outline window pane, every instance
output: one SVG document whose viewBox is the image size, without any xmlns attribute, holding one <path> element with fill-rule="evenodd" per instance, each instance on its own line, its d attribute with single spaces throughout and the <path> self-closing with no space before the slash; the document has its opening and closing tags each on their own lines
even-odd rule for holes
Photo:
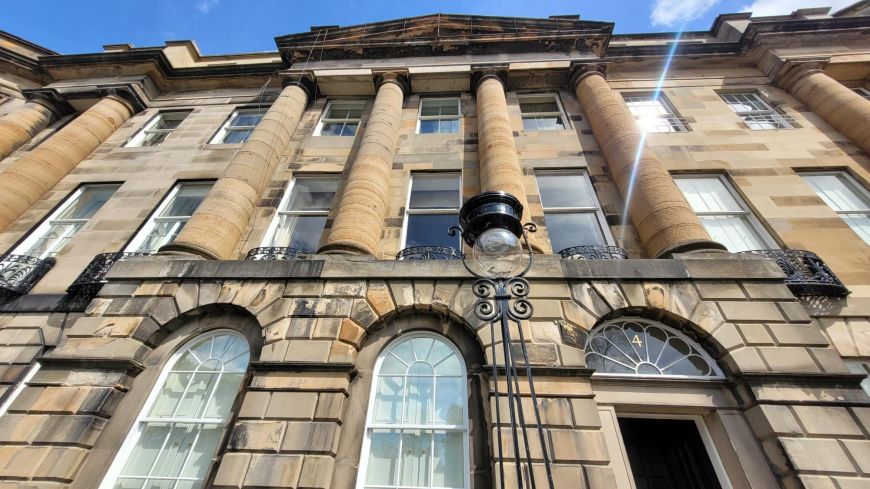
<svg viewBox="0 0 870 489">
<path fill-rule="evenodd" d="M 168 136 L 169 132 L 161 131 L 157 132 L 145 131 L 143 138 L 140 144 L 136 145 L 132 143 L 132 146 L 149 147 L 157 146 L 163 142 L 167 136 Z"/>
<path fill-rule="evenodd" d="M 860 195 L 846 184 L 846 183 L 840 176 L 831 174 L 832 175 L 806 175 L 804 177 L 821 199 L 835 211 L 860 211 L 870 209 L 870 202 L 868 202 Z"/>
<path fill-rule="evenodd" d="M 333 178 L 324 179 L 318 178 L 299 178 L 294 183 L 289 197 L 285 205 L 284 210 L 294 210 L 298 211 L 303 210 L 307 211 L 318 210 L 328 211 L 331 207 L 338 185 L 338 180 Z"/>
<path fill-rule="evenodd" d="M 162 390 L 149 413 L 149 417 L 172 417 L 179 402 L 187 389 L 193 374 L 188 372 L 184 372 L 176 373 L 174 372 L 169 374 Z"/>
<path fill-rule="evenodd" d="M 652 95 L 628 95 L 624 97 L 627 105 L 632 114 L 639 116 L 653 116 L 672 115 L 669 109 L 660 98 L 654 99 Z"/>
<path fill-rule="evenodd" d="M 412 183 L 409 207 L 413 209 L 429 209 L 458 208 L 460 201 L 460 189 L 459 174 L 414 174 L 412 178 Z"/>
<path fill-rule="evenodd" d="M 289 247 L 308 252 L 314 252 L 318 249 L 327 218 L 327 216 L 315 216 L 281 215 L 278 219 L 273 237 L 266 246 Z"/>
<path fill-rule="evenodd" d="M 81 193 L 75 201 L 56 217 L 52 217 L 51 220 L 82 219 L 89 219 L 104 205 L 120 186 L 115 185 L 85 186 Z"/>
<path fill-rule="evenodd" d="M 226 134 L 222 142 L 228 144 L 233 144 L 242 143 L 246 142 L 252 133 L 251 129 L 235 129 L 231 130 L 227 130 Z"/>
<path fill-rule="evenodd" d="M 766 248 L 764 243 L 743 216 L 699 216 L 699 218 L 713 240 L 725 245 L 729 252 L 735 252 L 762 249 Z"/>
<path fill-rule="evenodd" d="M 413 424 L 428 424 L 432 422 L 432 415 L 434 400 L 433 395 L 434 381 L 432 376 L 407 376 L 406 395 L 406 402 L 403 422 Z"/>
<path fill-rule="evenodd" d="M 401 472 L 400 481 L 403 486 L 429 487 L 429 467 L 431 456 L 432 433 L 423 431 L 416 430 L 414 431 L 407 431 L 402 433 L 402 449 Z"/>
<path fill-rule="evenodd" d="M 434 436 L 434 446 L 432 463 L 433 467 L 432 473 L 433 473 L 432 487 L 448 487 L 455 488 L 464 487 L 463 472 L 465 471 L 459 469 L 464 466 L 465 452 L 463 448 L 463 437 L 462 433 L 452 432 L 436 432 Z"/>
<path fill-rule="evenodd" d="M 397 481 L 399 458 L 400 432 L 393 430 L 377 430 L 372 430 L 366 480 L 366 484 L 379 485 L 396 485 Z"/>
<path fill-rule="evenodd" d="M 401 422 L 404 394 L 404 376 L 379 376 L 378 381 L 375 402 L 373 417 L 373 421 L 377 423 L 385 423 L 392 424 Z"/>
<path fill-rule="evenodd" d="M 677 178 L 676 183 L 686 197 L 689 203 L 695 212 L 742 212 L 743 210 L 739 204 L 734 198 L 721 180 L 717 178 Z"/>
<path fill-rule="evenodd" d="M 588 207 L 596 207 L 595 202 L 585 175 L 556 173 L 549 174 L 544 173 L 537 175 L 537 181 L 542 203 L 545 208 Z"/>
<path fill-rule="evenodd" d="M 551 98 L 547 99 L 535 100 L 520 100 L 520 108 L 522 113 L 558 112 L 559 112 L 559 107 L 555 100 Z"/>
<path fill-rule="evenodd" d="M 851 227 L 853 231 L 857 234 L 870 246 L 870 214 L 866 213 L 862 214 L 846 214 L 842 215 L 843 220 Z"/>
<path fill-rule="evenodd" d="M 545 213 L 545 220 L 549 237 L 553 251 L 558 252 L 568 247 L 587 245 L 601 245 L 605 244 L 597 216 L 591 212 L 584 213 Z"/>
<path fill-rule="evenodd" d="M 179 112 L 165 113 L 160 115 L 158 121 L 149 129 L 153 130 L 157 130 L 161 129 L 166 130 L 171 130 L 177 128 L 190 112 Z"/>
<path fill-rule="evenodd" d="M 754 93 L 734 93 L 732 94 L 722 94 L 722 97 L 731 108 L 736 112 L 762 111 L 766 110 L 770 110 L 770 107 L 765 103 Z"/>
<path fill-rule="evenodd" d="M 421 107 L 420 116 L 459 116 L 458 100 L 454 99 L 446 100 L 431 100 L 423 99 L 421 102 Z"/>
<path fill-rule="evenodd" d="M 436 381 L 435 416 L 434 423 L 439 424 L 458 425 L 463 424 L 463 419 L 464 415 L 463 408 L 465 400 L 463 397 L 463 384 L 466 379 L 459 377 L 438 377 Z"/>
<path fill-rule="evenodd" d="M 243 111 L 245 112 L 240 111 L 230 122 L 230 127 L 237 126 L 255 126 L 259 123 L 263 116 L 265 112 L 265 110 L 261 111 Z"/>
<path fill-rule="evenodd" d="M 348 122 L 346 123 L 324 123 L 321 129 L 321 135 L 344 136 L 353 136 L 355 135 L 358 123 L 352 122 Z"/>
<path fill-rule="evenodd" d="M 405 247 L 424 246 L 439 246 L 450 247 L 460 249 L 459 236 L 448 236 L 448 229 L 452 226 L 458 225 L 458 214 L 430 215 L 415 215 L 407 215 L 408 220 L 405 243 Z"/>
<path fill-rule="evenodd" d="M 424 134 L 435 133 L 440 133 L 440 121 L 436 120 L 420 120 L 420 133 Z"/>
<path fill-rule="evenodd" d="M 171 201 L 160 214 L 162 217 L 173 216 L 192 216 L 197 207 L 198 207 L 211 188 L 212 184 L 181 184 L 181 187 Z"/>
<path fill-rule="evenodd" d="M 565 128 L 561 117 L 553 116 L 538 116 L 528 117 L 523 117 L 523 125 L 525 130 L 530 131 L 560 130 Z"/>
</svg>

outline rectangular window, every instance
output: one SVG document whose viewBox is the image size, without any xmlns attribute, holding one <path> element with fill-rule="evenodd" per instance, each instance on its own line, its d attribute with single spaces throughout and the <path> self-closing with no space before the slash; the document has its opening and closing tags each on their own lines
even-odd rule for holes
<svg viewBox="0 0 870 489">
<path fill-rule="evenodd" d="M 459 133 L 460 105 L 460 100 L 457 98 L 426 98 L 421 99 L 419 112 L 417 134 L 443 133 Z"/>
<path fill-rule="evenodd" d="M 172 242 L 203 200 L 212 186 L 214 182 L 192 182 L 176 184 L 151 216 L 146 224 L 137 234 L 124 251 L 126 252 L 155 253 L 159 248 Z"/>
<path fill-rule="evenodd" d="M 210 144 L 229 144 L 244 143 L 249 137 L 266 112 L 267 108 L 241 108 L 235 110 L 216 134 L 211 139 Z"/>
<path fill-rule="evenodd" d="M 822 200 L 836 212 L 866 243 L 870 246 L 870 193 L 844 172 L 823 172 L 821 173 L 803 174 L 802 176 Z"/>
<path fill-rule="evenodd" d="M 108 200 L 120 186 L 119 184 L 88 184 L 80 187 L 21 243 L 11 254 L 26 255 L 41 259 L 54 256 L 61 251 L 70 240 Z"/>
<path fill-rule="evenodd" d="M 750 129 L 755 130 L 787 129 L 793 127 L 788 118 L 777 112 L 755 92 L 745 92 L 743 93 L 726 93 L 720 94 L 721 97 L 731 109 L 741 117 Z"/>
<path fill-rule="evenodd" d="M 458 225 L 458 212 L 461 205 L 461 173 L 416 173 L 411 175 L 409 198 L 406 206 L 405 227 L 403 237 L 404 248 L 423 246 L 446 247 L 457 249 L 461 248 L 458 236 L 448 236 L 448 229 L 452 226 Z"/>
<path fill-rule="evenodd" d="M 587 173 L 581 170 L 573 171 L 536 171 L 536 178 L 543 208 L 545 221 L 552 249 L 556 253 L 570 247 L 588 245 L 605 245 L 611 242 L 607 226 Z"/>
<path fill-rule="evenodd" d="M 713 240 L 725 245 L 730 252 L 764 249 L 775 247 L 773 240 L 762 228 L 760 224 L 722 176 L 676 176 L 675 181 Z"/>
<path fill-rule="evenodd" d="M 865 376 L 860 385 L 867 395 L 870 396 L 870 359 L 866 358 L 861 359 L 851 358 L 849 359 L 844 359 L 845 364 L 851 373 L 858 374 L 862 374 Z"/>
<path fill-rule="evenodd" d="M 296 177 L 283 197 L 276 215 L 261 246 L 268 247 L 288 247 L 311 253 L 317 252 L 328 214 L 333 203 L 339 182 L 337 177 L 311 177 Z"/>
<path fill-rule="evenodd" d="M 660 93 L 623 93 L 622 95 L 628 108 L 638 122 L 639 127 L 646 133 L 687 132 L 688 127 L 682 118 L 677 116 L 676 112 L 664 95 Z"/>
<path fill-rule="evenodd" d="M 333 101 L 328 103 L 323 113 L 322 117 L 314 134 L 320 136 L 354 136 L 358 128 L 365 106 L 365 101 Z"/>
<path fill-rule="evenodd" d="M 519 95 L 518 99 L 522 116 L 524 130 L 531 131 L 561 130 L 566 128 L 565 117 L 558 97 L 554 94 L 545 94 L 541 95 Z"/>
<path fill-rule="evenodd" d="M 146 123 L 144 127 L 129 140 L 125 147 L 148 147 L 157 146 L 161 144 L 169 134 L 173 132 L 179 125 L 191 112 L 189 109 L 184 111 L 171 111 L 161 112 Z"/>
<path fill-rule="evenodd" d="M 866 99 L 870 99 L 870 90 L 868 90 L 864 88 L 853 88 L 852 90 Z"/>
</svg>

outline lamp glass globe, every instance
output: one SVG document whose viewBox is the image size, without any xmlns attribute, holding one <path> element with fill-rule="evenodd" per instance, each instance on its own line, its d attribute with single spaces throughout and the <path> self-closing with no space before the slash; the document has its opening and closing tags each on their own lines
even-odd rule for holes
<svg viewBox="0 0 870 489">
<path fill-rule="evenodd" d="M 477 271 L 487 278 L 505 278 L 514 276 L 521 271 L 525 261 L 522 246 L 518 237 L 506 229 L 502 228 L 493 228 L 484 232 L 479 236 L 472 249 L 472 260 Z"/>
</svg>

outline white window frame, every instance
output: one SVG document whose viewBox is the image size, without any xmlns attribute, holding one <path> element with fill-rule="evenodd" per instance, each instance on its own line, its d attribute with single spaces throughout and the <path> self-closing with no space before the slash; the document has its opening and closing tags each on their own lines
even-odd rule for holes
<svg viewBox="0 0 870 489">
<path fill-rule="evenodd" d="M 523 120 L 527 117 L 542 117 L 555 116 L 561 118 L 563 127 L 562 129 L 553 129 L 533 130 L 532 132 L 567 130 L 572 128 L 569 121 L 558 93 L 525 93 L 517 95 L 518 105 L 521 117 Z M 539 112 L 523 113 L 521 104 L 524 100 L 545 99 L 551 99 L 555 100 L 559 112 Z M 526 130 L 524 125 L 522 129 Z"/>
<path fill-rule="evenodd" d="M 864 98 L 870 100 L 870 90 L 867 89 L 862 87 L 851 88 L 852 92 L 853 91 Z"/>
<path fill-rule="evenodd" d="M 416 338 L 430 338 L 447 344 L 457 356 L 462 371 L 461 377 L 467 380 L 468 372 L 464 357 L 450 339 L 442 335 L 429 332 L 411 332 L 392 339 L 378 356 L 372 376 L 372 382 L 365 420 L 364 434 L 355 489 L 366 489 L 365 479 L 367 474 L 369 455 L 371 448 L 371 442 L 370 431 L 376 429 L 396 430 L 400 431 L 416 429 L 430 431 L 463 431 L 464 458 L 464 489 L 471 489 L 470 476 L 470 438 L 468 417 L 470 409 L 469 404 L 467 381 L 462 383 L 463 415 L 463 425 L 419 425 L 400 423 L 391 425 L 387 424 L 373 423 L 371 419 L 374 411 L 379 376 L 386 352 L 390 351 L 394 345 L 399 342 Z M 402 408 L 404 413 L 404 404 Z"/>
<path fill-rule="evenodd" d="M 594 213 L 597 219 L 603 237 L 606 244 L 612 246 L 616 244 L 614 240 L 593 186 L 587 169 L 583 168 L 577 169 L 535 169 L 535 183 L 541 203 L 545 221 L 546 224 L 546 214 L 569 214 Z M 583 180 L 589 194 L 591 195 L 594 206 L 590 207 L 545 207 L 537 179 L 539 175 L 567 175 L 576 176 L 579 175 Z M 572 246 L 593 245 L 590 243 L 578 243 Z M 562 250 L 553 250 L 554 254 Z M 549 235 L 549 226 L 546 227 Z"/>
<path fill-rule="evenodd" d="M 860 386 L 869 397 L 870 395 L 870 357 L 866 357 L 862 358 L 845 358 L 844 361 L 849 371 L 855 374 L 862 374 L 866 377 L 861 381 Z"/>
<path fill-rule="evenodd" d="M 263 116 L 268 110 L 263 107 L 237 107 L 224 122 L 219 129 L 210 140 L 208 144 L 244 144 L 244 142 L 240 143 L 224 143 L 225 139 L 230 132 L 250 131 L 252 134 L 257 125 L 233 125 L 233 123 L 240 115 L 255 114 L 261 114 L 261 121 Z"/>
<path fill-rule="evenodd" d="M 273 246 L 271 243 L 274 238 L 275 233 L 282 216 L 286 215 L 309 216 L 321 216 L 328 217 L 330 210 L 283 210 L 285 207 L 294 187 L 299 180 L 312 179 L 331 179 L 335 180 L 340 184 L 340 175 L 336 174 L 300 174 L 293 178 L 284 193 L 274 216 L 264 236 L 260 246 L 265 247 Z M 302 250 L 308 252 L 314 253 L 318 250 Z M 333 199 L 338 195 L 337 190 Z M 335 200 L 333 200 L 333 206 L 335 205 Z"/>
<path fill-rule="evenodd" d="M 215 181 L 188 181 L 176 183 L 164 197 L 158 206 L 149 216 L 145 224 L 141 227 L 133 238 L 124 249 L 124 252 L 141 253 L 147 253 L 147 251 L 138 249 L 144 242 L 159 222 L 178 221 L 184 219 L 185 225 L 191 216 L 159 216 L 173 201 L 180 190 L 185 185 L 197 185 L 213 187 Z M 170 243 L 164 243 L 163 246 Z M 155 254 L 156 251 L 150 252 Z"/>
<path fill-rule="evenodd" d="M 132 136 L 124 146 L 128 148 L 155 147 L 160 145 L 164 142 L 166 137 L 176 130 L 185 119 L 191 114 L 192 110 L 179 109 L 177 110 L 170 110 L 160 111 L 153 117 L 138 131 Z M 167 119 L 167 116 L 175 118 L 178 117 L 178 126 L 171 129 L 154 129 L 160 122 Z M 158 144 L 145 146 L 143 144 L 150 134 L 167 134 Z"/>
<path fill-rule="evenodd" d="M 722 174 L 715 174 L 707 173 L 695 174 L 688 173 L 671 175 L 675 179 L 690 179 L 715 178 L 719 180 L 735 201 L 740 208 L 740 211 L 716 212 L 696 211 L 690 208 L 698 217 L 709 216 L 738 216 L 743 217 L 749 226 L 756 234 L 764 245 L 771 249 L 779 249 L 780 247 L 755 214 L 748 206 L 743 198 L 736 190 L 727 177 Z"/>
<path fill-rule="evenodd" d="M 462 117 L 461 106 L 461 99 L 458 97 L 422 97 L 420 101 L 418 109 L 415 134 L 457 134 L 461 132 L 461 121 Z M 457 110 L 457 116 L 451 116 L 437 115 L 435 116 L 422 116 L 422 110 L 424 103 L 429 101 L 436 102 L 455 101 Z M 439 121 L 446 120 L 457 120 L 457 131 L 454 133 L 444 133 L 440 132 L 430 133 L 421 133 L 421 120 L 435 120 Z"/>
<path fill-rule="evenodd" d="M 0 417 L 5 415 L 10 407 L 20 395 L 21 393 L 39 370 L 42 365 L 38 362 L 34 362 L 28 369 L 24 376 L 12 389 L 9 395 L 0 406 Z"/>
<path fill-rule="evenodd" d="M 752 130 L 768 130 L 791 129 L 796 127 L 790 119 L 777 111 L 755 90 L 748 90 L 745 91 L 720 92 L 719 96 L 733 112 L 742 118 L 746 126 Z M 739 101 L 731 102 L 727 98 L 731 96 L 743 96 L 751 98 L 755 101 L 766 108 L 761 110 L 739 111 L 732 104 L 740 103 Z M 772 125 L 777 127 L 765 127 Z"/>
<path fill-rule="evenodd" d="M 844 215 L 859 214 L 870 214 L 870 192 L 853 177 L 848 172 L 840 170 L 834 170 L 830 171 L 800 172 L 800 177 L 817 176 L 833 176 L 839 179 L 847 189 L 851 190 L 859 199 L 863 201 L 865 206 L 863 209 L 842 211 L 834 209 L 828 206 L 833 211 L 842 219 Z M 805 183 L 818 195 L 817 188 L 804 178 Z M 869 247 L 870 242 L 865 241 Z M 848 221 L 843 220 L 848 226 Z"/>
<path fill-rule="evenodd" d="M 231 410 L 226 419 L 222 420 L 218 418 L 150 418 L 146 415 L 151 409 L 161 393 L 172 368 L 193 343 L 209 337 L 225 334 L 237 336 L 250 346 L 249 342 L 243 335 L 236 331 L 228 329 L 215 329 L 192 337 L 183 343 L 163 366 L 159 375 L 149 395 L 127 434 L 122 445 L 118 450 L 98 489 L 112 489 L 116 482 L 122 469 L 131 455 L 142 432 L 142 427 L 148 422 L 167 422 L 193 424 L 218 424 L 223 426 L 224 436 L 229 423 L 233 418 L 235 411 Z M 203 482 L 207 481 L 213 466 L 213 462 L 207 471 Z M 190 480 L 191 478 L 179 477 L 172 480 Z M 244 379 L 238 390 L 244 390 Z M 219 449 L 221 445 L 220 440 L 214 450 Z M 247 368 L 250 369 L 250 359 Z M 213 458 L 217 454 L 211 454 Z"/>
<path fill-rule="evenodd" d="M 452 214 L 457 215 L 462 206 L 463 195 L 463 175 L 461 171 L 454 171 L 432 172 L 420 171 L 422 172 L 412 172 L 410 175 L 405 205 L 405 213 L 403 217 L 403 224 L 400 239 L 401 249 L 407 248 L 407 234 L 410 215 L 441 215 Z M 413 187 L 414 177 L 420 175 L 456 175 L 458 184 L 458 200 L 455 208 L 412 209 L 410 208 L 411 194 Z M 462 243 L 460 238 L 457 250 L 461 252 Z"/>
<path fill-rule="evenodd" d="M 39 242 L 52 226 L 57 224 L 64 225 L 78 225 L 70 235 L 69 233 L 69 239 L 59 248 L 55 250 L 42 253 L 35 258 L 42 259 L 59 254 L 70 240 L 90 221 L 90 218 L 86 219 L 58 219 L 54 217 L 63 213 L 78 200 L 87 188 L 104 186 L 115 187 L 115 192 L 121 187 L 121 183 L 90 183 L 79 186 L 72 194 L 65 198 L 62 204 L 58 207 L 41 223 L 33 230 L 28 235 L 10 254 L 33 256 L 30 250 L 35 244 Z M 95 212 L 96 216 L 100 209 Z"/>
<path fill-rule="evenodd" d="M 702 416 L 698 415 L 687 414 L 631 413 L 624 413 L 616 412 L 617 421 L 615 425 L 619 441 L 626 467 L 629 473 L 629 479 L 634 489 L 635 485 L 633 471 L 631 464 L 627 456 L 627 448 L 618 422 L 618 418 L 652 419 L 673 420 L 689 420 L 694 422 L 715 473 L 723 489 L 733 489 L 733 488 L 722 460 L 718 453 L 711 435 Z"/>
<path fill-rule="evenodd" d="M 638 123 L 639 128 L 644 132 L 649 133 L 659 133 L 688 132 L 690 129 L 685 119 L 678 114 L 675 108 L 663 92 L 620 92 L 623 98 L 627 107 Z M 658 114 L 654 116 L 650 114 L 646 114 L 642 115 L 635 113 L 631 105 L 632 102 L 658 102 L 662 108 L 669 112 L 666 114 Z M 651 128 L 643 124 L 642 119 L 657 120 L 665 121 L 670 130 L 649 130 Z M 666 125 L 662 124 L 657 128 Z"/>
<path fill-rule="evenodd" d="M 313 134 L 315 136 L 351 137 L 356 137 L 362 124 L 362 115 L 358 118 L 327 118 L 333 104 L 340 105 L 346 104 L 355 106 L 364 112 L 366 103 L 366 100 L 353 99 L 341 100 L 329 100 L 321 114 L 320 118 Z M 322 134 L 322 129 L 325 124 L 336 123 L 347 123 L 350 122 L 357 122 L 357 127 L 352 136 L 335 136 L 328 134 Z"/>
</svg>

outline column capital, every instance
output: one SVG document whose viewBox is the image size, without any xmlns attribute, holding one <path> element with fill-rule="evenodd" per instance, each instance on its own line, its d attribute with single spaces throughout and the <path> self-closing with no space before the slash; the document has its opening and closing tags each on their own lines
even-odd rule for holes
<svg viewBox="0 0 870 489">
<path fill-rule="evenodd" d="M 386 72 L 381 72 L 373 73 L 375 86 L 376 90 L 386 83 L 393 83 L 397 85 L 401 88 L 404 95 L 410 94 L 410 83 L 407 75 L 408 74 L 394 71 L 390 71 Z"/>
<path fill-rule="evenodd" d="M 607 65 L 602 63 L 573 63 L 569 69 L 569 87 L 574 91 L 581 80 L 588 76 L 595 75 L 599 75 L 606 79 L 606 73 Z"/>
<path fill-rule="evenodd" d="M 803 58 L 801 59 L 790 59 L 784 60 L 778 69 L 771 76 L 772 81 L 778 86 L 787 90 L 798 81 L 809 74 L 823 71 L 825 67 L 831 58 Z"/>
<path fill-rule="evenodd" d="M 37 89 L 25 89 L 21 91 L 26 100 L 42 105 L 51 111 L 55 119 L 59 119 L 76 111 L 57 90 L 52 88 L 39 88 Z"/>
<path fill-rule="evenodd" d="M 487 79 L 497 79 L 506 90 L 507 84 L 508 67 L 506 66 L 495 66 L 473 67 L 472 72 L 471 85 L 472 91 L 476 92 L 480 84 Z"/>
<path fill-rule="evenodd" d="M 282 74 L 282 89 L 291 86 L 296 86 L 303 90 L 307 95 L 309 103 L 314 99 L 316 91 L 316 84 L 315 84 L 313 72 L 309 71 L 299 71 L 290 73 L 286 72 Z"/>
</svg>

